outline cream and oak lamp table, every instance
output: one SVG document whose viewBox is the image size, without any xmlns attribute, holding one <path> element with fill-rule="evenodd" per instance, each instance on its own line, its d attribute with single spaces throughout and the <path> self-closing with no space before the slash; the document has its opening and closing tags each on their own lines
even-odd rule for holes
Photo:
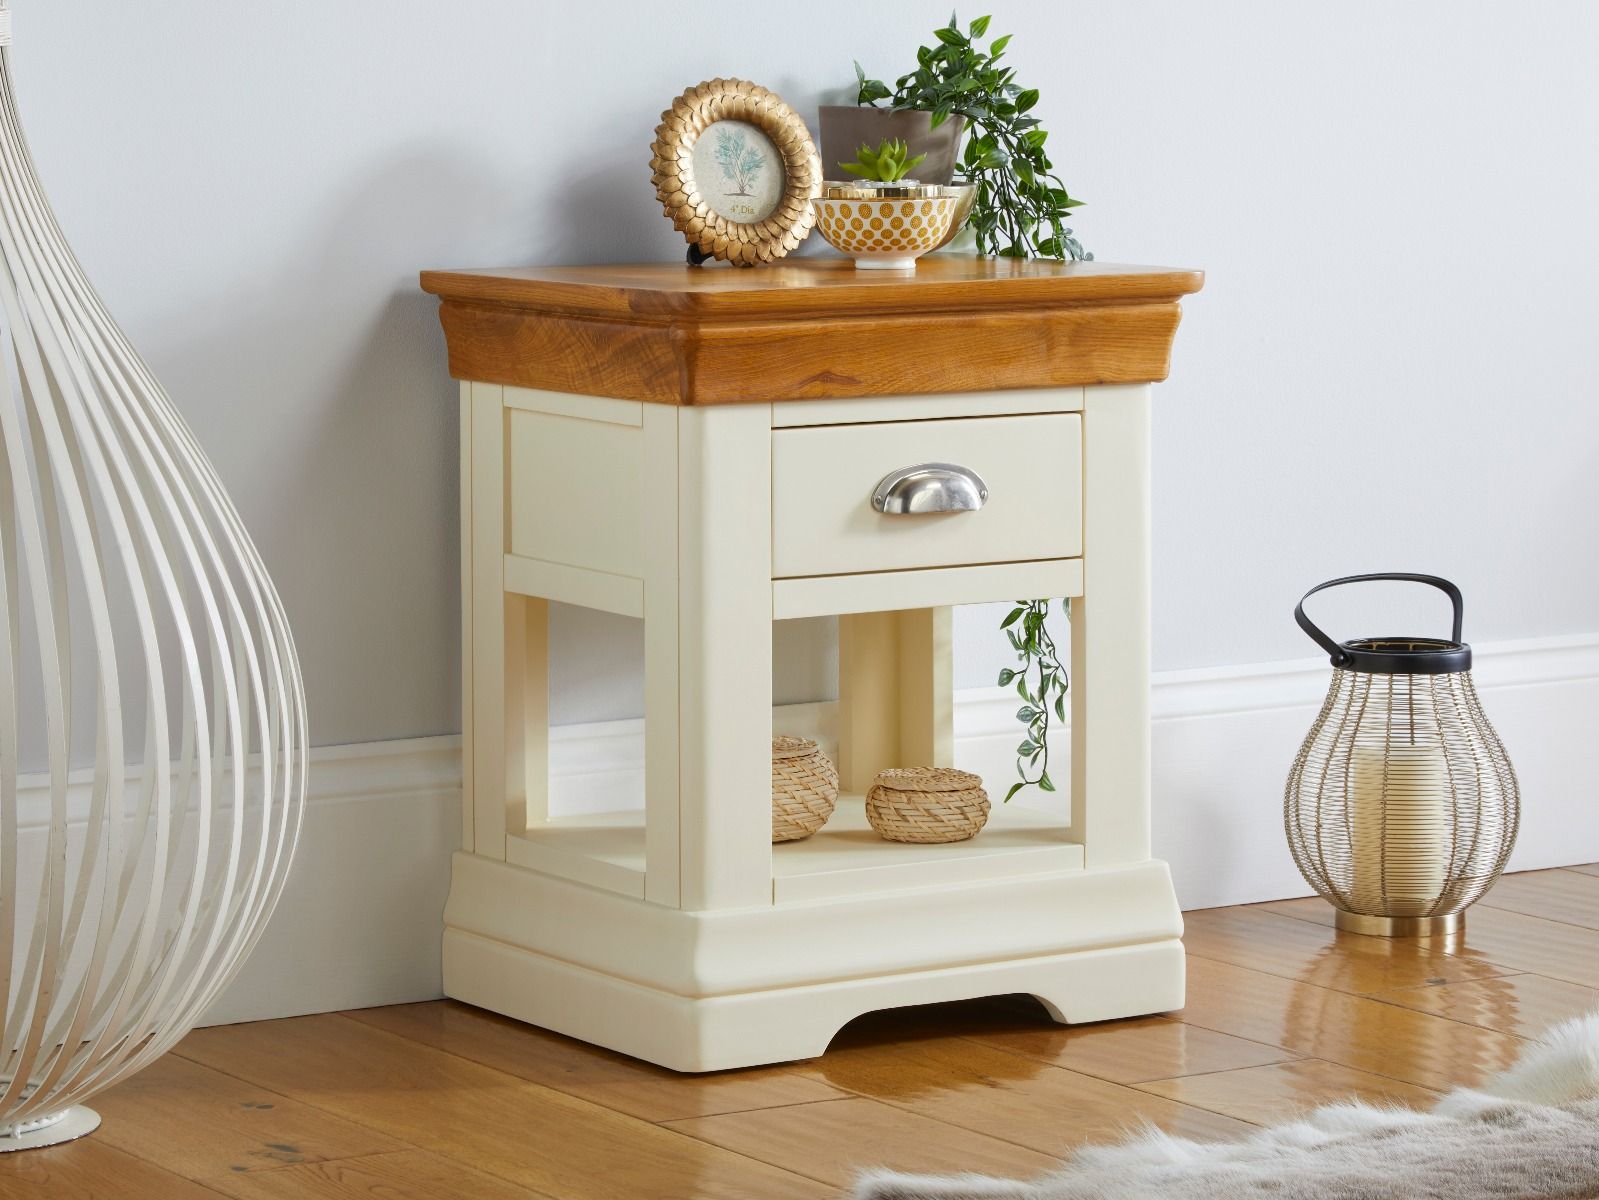
<svg viewBox="0 0 1599 1200">
<path fill-rule="evenodd" d="M 1004 993 L 1032 993 L 1063 1023 L 1174 1010 L 1185 996 L 1181 922 L 1167 868 L 1150 851 L 1148 684 L 1150 383 L 1165 378 L 1182 297 L 1202 284 L 1196 271 L 947 257 L 926 260 L 916 272 L 859 274 L 849 262 L 814 260 L 745 271 L 648 266 L 425 273 L 422 286 L 440 297 L 452 375 L 462 381 L 465 820 L 445 917 L 444 984 L 449 996 L 683 1071 L 705 1071 L 818 1056 L 845 1022 L 870 1010 Z M 928 846 L 883 842 L 866 829 L 860 796 L 881 767 L 952 764 L 951 605 L 1044 596 L 1073 598 L 1070 817 L 998 804 L 989 828 L 971 842 Z M 548 602 L 556 600 L 644 620 L 646 762 L 643 811 L 550 817 L 547 786 Z M 812 839 L 770 843 L 773 621 L 838 615 L 840 809 Z M 874 490 L 897 470 L 925 463 L 981 479 L 987 500 L 970 511 L 894 514 L 873 507 Z"/>
</svg>

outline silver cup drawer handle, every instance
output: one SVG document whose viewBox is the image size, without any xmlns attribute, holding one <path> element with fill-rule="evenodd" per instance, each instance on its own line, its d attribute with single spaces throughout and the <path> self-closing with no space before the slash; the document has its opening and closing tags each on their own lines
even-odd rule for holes
<svg viewBox="0 0 1599 1200">
<path fill-rule="evenodd" d="M 872 498 L 873 509 L 887 515 L 913 515 L 935 513 L 973 511 L 980 509 L 988 498 L 988 490 L 982 478 L 972 469 L 949 463 L 925 463 L 899 469 L 884 477 L 875 488 Z"/>
</svg>

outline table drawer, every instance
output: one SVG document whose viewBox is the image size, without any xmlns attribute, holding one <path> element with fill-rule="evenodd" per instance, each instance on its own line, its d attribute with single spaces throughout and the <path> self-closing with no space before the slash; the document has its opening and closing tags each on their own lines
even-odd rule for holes
<svg viewBox="0 0 1599 1200">
<path fill-rule="evenodd" d="M 773 576 L 779 578 L 1075 557 L 1081 554 L 1081 417 L 1075 413 L 781 429 L 773 431 Z M 976 510 L 890 514 L 874 508 L 874 491 L 897 470 L 922 464 L 943 464 L 964 469 L 986 484 L 986 498 Z"/>
</svg>

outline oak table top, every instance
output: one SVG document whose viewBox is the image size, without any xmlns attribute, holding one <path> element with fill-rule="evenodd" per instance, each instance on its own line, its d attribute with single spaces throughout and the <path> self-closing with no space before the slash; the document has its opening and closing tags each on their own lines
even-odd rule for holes
<svg viewBox="0 0 1599 1200">
<path fill-rule="evenodd" d="M 846 259 L 798 259 L 754 270 L 655 264 L 423 272 L 422 289 L 439 296 L 453 377 L 489 383 L 687 405 L 1158 381 L 1166 377 L 1182 297 L 1200 290 L 1203 273 L 1185 269 L 939 255 L 922 260 L 914 272 L 859 271 Z"/>
</svg>

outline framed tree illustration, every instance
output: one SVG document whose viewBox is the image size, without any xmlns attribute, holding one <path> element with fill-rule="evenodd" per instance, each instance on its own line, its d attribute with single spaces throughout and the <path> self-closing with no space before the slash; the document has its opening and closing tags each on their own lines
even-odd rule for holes
<svg viewBox="0 0 1599 1200">
<path fill-rule="evenodd" d="M 735 190 L 723 192 L 730 197 L 753 198 L 752 187 L 761 178 L 763 169 L 770 160 L 768 155 L 755 145 L 743 129 L 734 128 L 737 122 L 721 122 L 716 129 L 716 162 L 721 168 L 724 185 L 731 183 Z M 756 138 L 763 136 L 754 130 Z"/>
<path fill-rule="evenodd" d="M 689 243 L 689 260 L 695 264 L 714 258 L 749 267 L 783 257 L 802 241 L 815 223 L 811 198 L 817 194 L 822 175 L 816 148 L 801 118 L 773 92 L 743 80 L 715 79 L 686 90 L 662 116 L 652 149 L 652 177 L 665 212 Z"/>
</svg>

